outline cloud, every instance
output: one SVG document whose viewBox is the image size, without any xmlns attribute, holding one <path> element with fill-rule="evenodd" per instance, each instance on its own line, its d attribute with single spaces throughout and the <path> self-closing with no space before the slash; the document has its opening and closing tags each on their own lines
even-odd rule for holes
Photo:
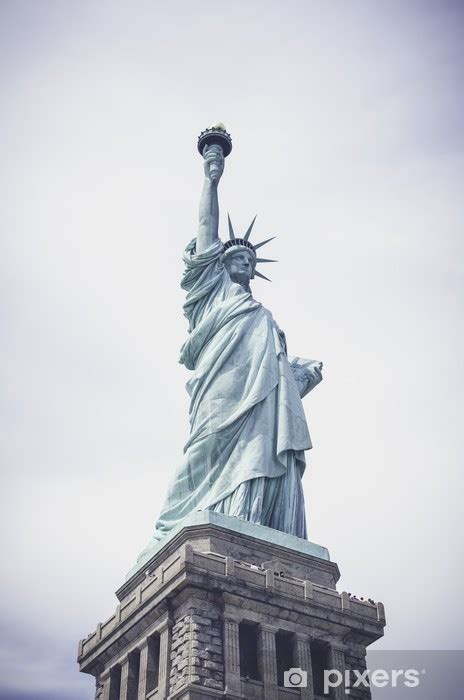
<svg viewBox="0 0 464 700">
<path fill-rule="evenodd" d="M 39 700 L 48 698 L 64 700 L 82 700 L 83 696 L 91 697 L 94 681 L 90 676 L 78 675 L 76 666 L 71 660 L 69 644 L 64 645 L 44 635 L 31 637 L 27 630 L 24 630 L 24 637 L 19 639 L 17 626 L 13 630 L 3 629 L 0 647 L 0 666 L 2 670 L 0 697 L 4 700 Z"/>
</svg>

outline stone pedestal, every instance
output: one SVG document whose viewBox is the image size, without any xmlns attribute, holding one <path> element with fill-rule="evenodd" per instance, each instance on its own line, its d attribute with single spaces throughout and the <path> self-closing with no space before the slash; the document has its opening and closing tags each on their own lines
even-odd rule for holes
<svg viewBox="0 0 464 700">
<path fill-rule="evenodd" d="M 98 625 L 96 631 L 79 643 L 80 670 L 96 677 L 96 697 L 102 700 L 197 700 L 209 698 L 280 700 L 300 697 L 310 700 L 345 697 L 345 678 L 354 670 L 364 671 L 366 647 L 382 635 L 385 622 L 383 604 L 363 601 L 335 590 L 339 572 L 325 549 L 291 536 L 225 516 L 207 512 L 193 514 L 180 528 L 149 553 L 141 568 L 134 570 L 117 593 L 120 602 L 111 618 Z M 344 676 L 342 685 L 323 696 L 323 669 L 336 669 Z M 370 698 L 369 689 L 351 689 L 350 697 Z"/>
</svg>

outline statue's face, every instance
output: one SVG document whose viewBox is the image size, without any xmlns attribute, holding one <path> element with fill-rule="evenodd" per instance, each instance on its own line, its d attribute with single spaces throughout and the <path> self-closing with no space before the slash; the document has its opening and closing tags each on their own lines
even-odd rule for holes
<svg viewBox="0 0 464 700">
<path fill-rule="evenodd" d="M 229 273 L 230 278 L 235 282 L 242 285 L 245 289 L 249 289 L 249 283 L 253 276 L 254 268 L 254 261 L 252 255 L 246 251 L 242 251 L 238 251 L 228 255 L 224 263 L 225 266 Z"/>
</svg>

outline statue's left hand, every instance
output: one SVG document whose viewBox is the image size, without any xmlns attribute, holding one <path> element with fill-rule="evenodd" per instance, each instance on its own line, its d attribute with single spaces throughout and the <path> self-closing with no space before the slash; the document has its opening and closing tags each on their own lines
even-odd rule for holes
<svg viewBox="0 0 464 700">
<path fill-rule="evenodd" d="M 297 357 L 295 358 L 289 358 L 290 366 L 297 384 L 302 399 L 303 397 L 322 381 L 322 371 L 323 363 L 319 361 L 307 360 Z"/>
</svg>

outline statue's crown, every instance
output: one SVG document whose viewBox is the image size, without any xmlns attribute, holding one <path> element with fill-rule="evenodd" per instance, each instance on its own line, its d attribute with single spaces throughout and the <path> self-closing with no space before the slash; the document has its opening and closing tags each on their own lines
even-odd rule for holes
<svg viewBox="0 0 464 700">
<path fill-rule="evenodd" d="M 254 245 L 249 240 L 250 235 L 257 216 L 255 216 L 247 230 L 243 238 L 236 238 L 230 217 L 228 214 L 229 240 L 224 243 L 223 251 L 223 257 L 226 257 L 227 255 L 237 251 L 237 248 L 241 248 L 251 252 L 254 258 L 254 274 L 263 279 L 270 280 L 256 269 L 256 264 L 260 263 L 277 262 L 274 260 L 256 257 L 256 250 L 267 243 L 274 239 L 276 237 L 272 237 Z"/>
</svg>

